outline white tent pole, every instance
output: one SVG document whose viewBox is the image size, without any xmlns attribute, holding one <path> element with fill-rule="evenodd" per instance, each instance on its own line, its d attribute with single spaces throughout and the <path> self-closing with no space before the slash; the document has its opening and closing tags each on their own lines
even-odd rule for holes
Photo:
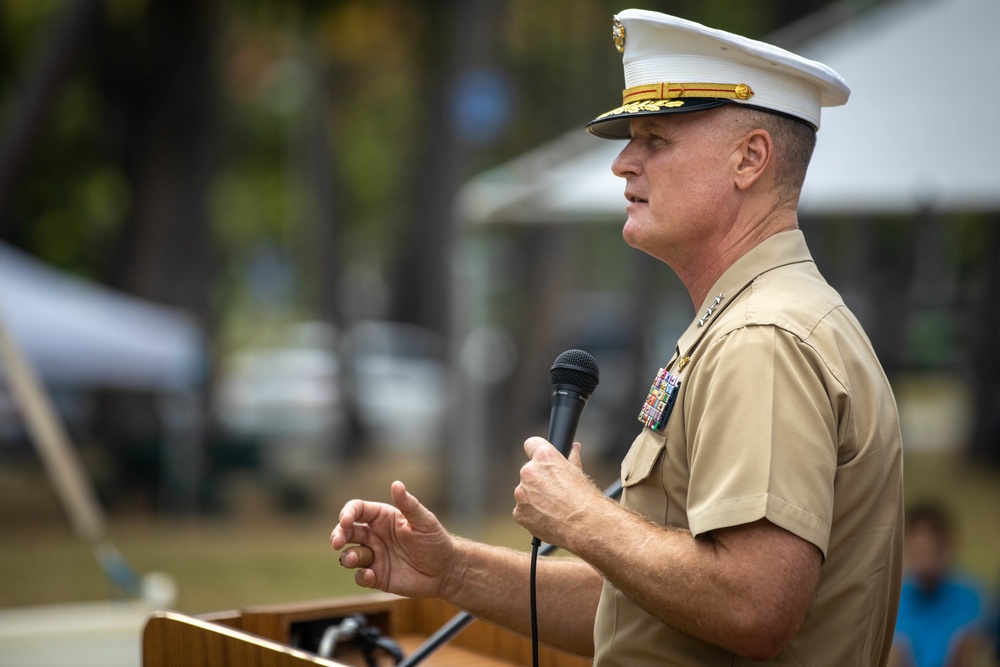
<svg viewBox="0 0 1000 667">
<path fill-rule="evenodd" d="M 81 460 L 73 448 L 48 395 L 31 365 L 0 319 L 0 357 L 5 369 L 8 384 L 21 410 L 25 423 L 45 468 L 55 492 L 68 516 L 74 533 L 89 544 L 105 575 L 126 593 L 137 594 L 141 581 L 106 537 L 104 516 Z"/>
<path fill-rule="evenodd" d="M 36 373 L 0 320 L 0 355 L 5 365 L 8 384 L 20 408 L 26 425 L 56 493 L 68 515 L 74 532 L 81 538 L 91 542 L 97 541 L 103 536 L 105 528 L 103 516 L 92 487 L 88 484 L 85 469 L 77 453 L 71 446 L 66 433 Z"/>
</svg>

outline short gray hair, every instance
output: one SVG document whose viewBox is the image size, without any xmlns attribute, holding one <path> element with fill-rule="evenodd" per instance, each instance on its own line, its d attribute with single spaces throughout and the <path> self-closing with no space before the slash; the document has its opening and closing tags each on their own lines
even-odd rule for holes
<svg viewBox="0 0 1000 667">
<path fill-rule="evenodd" d="M 738 119 L 737 124 L 740 131 L 747 132 L 753 129 L 765 129 L 770 135 L 776 148 L 778 182 L 785 188 L 796 193 L 801 190 L 816 143 L 816 130 L 808 123 L 779 114 L 750 107 L 739 106 L 740 113 L 732 115 Z M 730 108 L 736 108 L 734 103 Z"/>
</svg>

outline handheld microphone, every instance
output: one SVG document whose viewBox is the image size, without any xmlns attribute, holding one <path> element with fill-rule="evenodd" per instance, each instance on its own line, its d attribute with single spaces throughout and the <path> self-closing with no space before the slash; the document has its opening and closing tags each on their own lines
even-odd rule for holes
<svg viewBox="0 0 1000 667">
<path fill-rule="evenodd" d="M 595 358 L 585 351 L 573 349 L 562 353 L 557 357 L 550 370 L 552 382 L 551 407 L 547 439 L 564 457 L 569 454 L 580 417 L 592 393 L 599 381 L 599 371 Z M 542 543 L 538 537 L 533 536 L 529 575 L 530 615 L 533 667 L 538 667 L 538 626 L 536 578 L 537 574 L 537 559 Z"/>
<path fill-rule="evenodd" d="M 561 353 L 556 359 L 550 370 L 552 382 L 551 408 L 547 440 L 555 446 L 564 456 L 568 456 L 580 417 L 592 393 L 599 382 L 599 369 L 594 357 L 585 351 L 573 349 Z"/>
</svg>

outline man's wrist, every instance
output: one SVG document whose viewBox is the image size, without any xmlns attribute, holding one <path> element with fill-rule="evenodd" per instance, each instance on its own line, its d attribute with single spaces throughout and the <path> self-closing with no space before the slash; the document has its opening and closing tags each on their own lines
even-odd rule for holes
<svg viewBox="0 0 1000 667">
<path fill-rule="evenodd" d="M 448 602 L 455 603 L 464 587 L 463 583 L 466 577 L 470 561 L 475 557 L 472 553 L 476 544 L 461 537 L 450 535 L 452 543 L 452 553 L 451 562 L 441 580 L 438 597 Z"/>
<path fill-rule="evenodd" d="M 601 495 L 595 501 L 586 511 L 580 513 L 581 519 L 574 524 L 571 530 L 567 531 L 565 549 L 590 563 L 593 554 L 606 549 L 609 535 L 609 530 L 621 522 L 622 518 L 618 513 L 625 511 L 616 502 Z"/>
</svg>

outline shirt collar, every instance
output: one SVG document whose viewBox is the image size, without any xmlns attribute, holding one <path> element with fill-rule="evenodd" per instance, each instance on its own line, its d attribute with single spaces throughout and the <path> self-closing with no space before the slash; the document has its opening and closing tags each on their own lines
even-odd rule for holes
<svg viewBox="0 0 1000 667">
<path fill-rule="evenodd" d="M 813 261 L 801 231 L 797 229 L 772 235 L 747 252 L 725 271 L 708 293 L 704 302 L 696 313 L 694 319 L 679 340 L 675 356 L 680 356 L 681 350 L 687 355 L 703 336 L 720 314 L 736 297 L 740 293 L 762 274 L 779 267 L 797 263 Z"/>
</svg>

